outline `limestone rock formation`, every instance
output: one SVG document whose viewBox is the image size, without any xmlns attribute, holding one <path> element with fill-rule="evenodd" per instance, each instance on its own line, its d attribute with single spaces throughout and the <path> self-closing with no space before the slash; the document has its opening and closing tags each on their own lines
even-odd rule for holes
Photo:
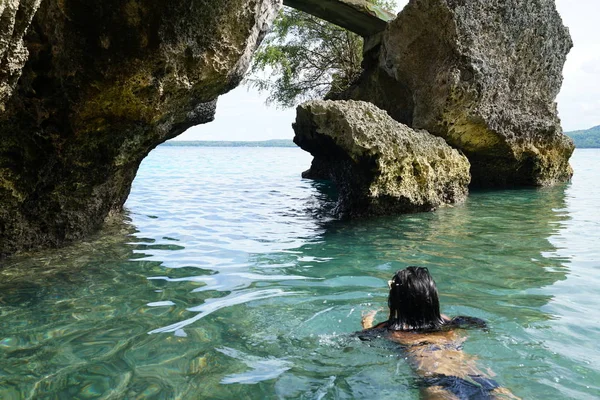
<svg viewBox="0 0 600 400">
<path fill-rule="evenodd" d="M 380 51 L 358 83 L 340 98 L 370 101 L 389 112 L 395 119 L 417 129 L 424 129 L 437 136 L 443 137 L 450 145 L 463 151 L 472 163 L 473 184 L 482 186 L 547 185 L 568 180 L 573 174 L 568 162 L 574 148 L 571 140 L 562 134 L 555 101 L 562 83 L 562 68 L 572 43 L 552 0 L 412 0 L 384 32 Z"/>
<path fill-rule="evenodd" d="M 191 126 L 213 120 L 217 96 L 237 86 L 247 68 L 252 54 L 264 35 L 281 4 L 281 0 L 176 0 L 149 2 L 138 0 L 42 1 L 24 41 L 30 56 L 21 70 L 26 52 L 19 43 L 38 2 L 29 0 L 2 1 L 0 33 L 0 81 L 0 93 L 5 109 L 0 115 L 0 256 L 22 249 L 56 245 L 79 238 L 98 228 L 109 214 L 121 210 L 140 162 L 155 146 L 179 134 Z M 5 24 L 9 8 L 21 4 L 12 28 Z M 22 77 L 14 88 L 15 79 L 20 73 Z"/>
<path fill-rule="evenodd" d="M 306 176 L 328 178 L 336 184 L 339 194 L 337 213 L 348 216 L 379 215 L 433 210 L 445 204 L 461 202 L 466 198 L 470 181 L 469 163 L 465 157 L 446 144 L 444 140 L 423 131 L 416 131 L 403 124 L 396 122 L 384 111 L 369 103 L 352 101 L 311 101 L 299 106 L 294 126 L 295 134 L 294 142 L 314 156 L 313 166 Z"/>
<path fill-rule="evenodd" d="M 2 0 L 0 3 L 0 112 L 4 111 L 4 103 L 10 96 L 18 80 L 21 75 L 21 71 L 28 57 L 28 52 L 24 45 L 23 38 L 26 33 L 28 28 L 35 13 L 39 7 L 41 0 Z"/>
</svg>

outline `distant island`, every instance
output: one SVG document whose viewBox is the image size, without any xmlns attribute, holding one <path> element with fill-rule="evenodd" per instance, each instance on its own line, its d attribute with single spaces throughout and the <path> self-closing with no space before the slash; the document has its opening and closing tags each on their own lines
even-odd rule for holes
<svg viewBox="0 0 600 400">
<path fill-rule="evenodd" d="M 275 140 L 257 141 L 174 141 L 172 140 L 164 143 L 160 146 L 183 147 L 297 147 L 291 139 L 273 139 Z M 569 132 L 564 133 L 573 139 L 577 148 L 600 148 L 600 125 L 589 129 Z"/>
<path fill-rule="evenodd" d="M 566 135 L 572 138 L 577 148 L 600 148 L 600 125 L 586 130 L 582 130 L 569 132 L 565 132 Z"/>
<path fill-rule="evenodd" d="M 298 147 L 289 139 L 274 139 L 276 140 L 256 141 L 169 141 L 162 144 L 161 146 L 191 147 Z"/>
</svg>

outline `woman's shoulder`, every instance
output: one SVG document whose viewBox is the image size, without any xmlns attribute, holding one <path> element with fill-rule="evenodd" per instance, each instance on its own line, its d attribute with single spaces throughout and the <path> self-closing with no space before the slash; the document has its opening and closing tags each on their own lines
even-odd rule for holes
<svg viewBox="0 0 600 400">
<path fill-rule="evenodd" d="M 389 321 L 382 322 L 370 328 L 354 333 L 362 340 L 371 340 L 380 337 L 385 337 L 391 340 L 406 346 L 415 346 L 425 344 L 438 344 L 457 341 L 460 335 L 455 332 L 455 329 L 465 329 L 472 328 L 487 329 L 487 323 L 482 319 L 474 317 L 464 316 L 457 316 L 451 319 L 443 314 L 443 324 L 441 330 L 429 331 L 395 330 L 389 329 L 390 325 Z"/>
<path fill-rule="evenodd" d="M 369 341 L 377 338 L 386 336 L 388 329 L 387 329 L 389 325 L 387 320 L 372 327 L 366 328 L 360 331 L 354 333 L 353 336 L 357 337 L 363 341 Z"/>
</svg>

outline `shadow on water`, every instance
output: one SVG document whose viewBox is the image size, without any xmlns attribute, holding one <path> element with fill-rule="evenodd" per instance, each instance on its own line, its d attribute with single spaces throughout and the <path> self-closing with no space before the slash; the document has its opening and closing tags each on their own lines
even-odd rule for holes
<svg viewBox="0 0 600 400">
<path fill-rule="evenodd" d="M 408 265 L 428 266 L 438 284 L 444 312 L 450 315 L 465 314 L 487 319 L 490 332 L 471 331 L 465 350 L 480 356 L 482 365 L 495 370 L 500 381 L 522 397 L 555 398 L 569 390 L 583 398 L 582 379 L 561 371 L 578 370 L 590 380 L 600 372 L 574 363 L 566 353 L 560 356 L 542 342 L 555 332 L 556 308 L 556 287 L 568 277 L 570 256 L 563 251 L 560 237 L 571 218 L 564 187 L 535 190 L 473 193 L 466 204 L 431 213 L 343 222 L 331 217 L 333 189 L 323 182 L 298 181 L 299 170 L 305 166 L 286 151 L 283 158 L 272 151 L 253 150 L 250 158 L 243 150 L 213 151 L 159 148 L 159 156 L 142 168 L 128 204 L 132 213 L 91 240 L 68 248 L 11 259 L 0 271 L 0 399 L 8 398 L 225 398 L 364 398 L 396 396 L 419 398 L 412 373 L 393 345 L 369 347 L 347 335 L 360 327 L 360 312 L 386 306 L 386 282 L 393 272 Z M 237 164 L 255 172 L 240 180 Z M 553 380 L 558 370 L 565 376 L 560 384 Z M 267 162 L 269 169 L 255 166 Z"/>
</svg>

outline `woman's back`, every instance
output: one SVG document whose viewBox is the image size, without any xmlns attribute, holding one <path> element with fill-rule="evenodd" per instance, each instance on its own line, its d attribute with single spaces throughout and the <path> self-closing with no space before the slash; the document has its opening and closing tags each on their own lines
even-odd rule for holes
<svg viewBox="0 0 600 400">
<path fill-rule="evenodd" d="M 467 355 L 462 350 L 462 345 L 466 338 L 454 329 L 446 329 L 438 331 L 422 333 L 410 331 L 389 330 L 387 321 L 373 328 L 386 338 L 401 345 L 411 365 L 419 376 L 424 377 L 442 374 L 447 375 L 455 375 L 461 377 L 481 373 L 476 367 L 475 358 Z M 369 330 L 369 320 L 375 314 L 371 314 L 363 320 L 363 329 Z"/>
<path fill-rule="evenodd" d="M 373 327 L 373 322 L 376 311 L 364 315 L 362 321 L 364 330 L 357 335 L 363 340 L 373 336 L 381 336 L 400 344 L 407 360 L 421 380 L 423 397 L 430 399 L 476 399 L 517 398 L 503 388 L 477 367 L 476 358 L 462 351 L 462 345 L 466 338 L 462 333 L 464 327 L 486 328 L 485 322 L 477 318 L 460 316 L 450 319 L 440 313 L 439 300 L 436 285 L 426 268 L 416 267 L 410 267 L 397 272 L 389 283 L 390 293 L 388 299 L 388 305 L 390 312 L 388 320 Z"/>
</svg>

